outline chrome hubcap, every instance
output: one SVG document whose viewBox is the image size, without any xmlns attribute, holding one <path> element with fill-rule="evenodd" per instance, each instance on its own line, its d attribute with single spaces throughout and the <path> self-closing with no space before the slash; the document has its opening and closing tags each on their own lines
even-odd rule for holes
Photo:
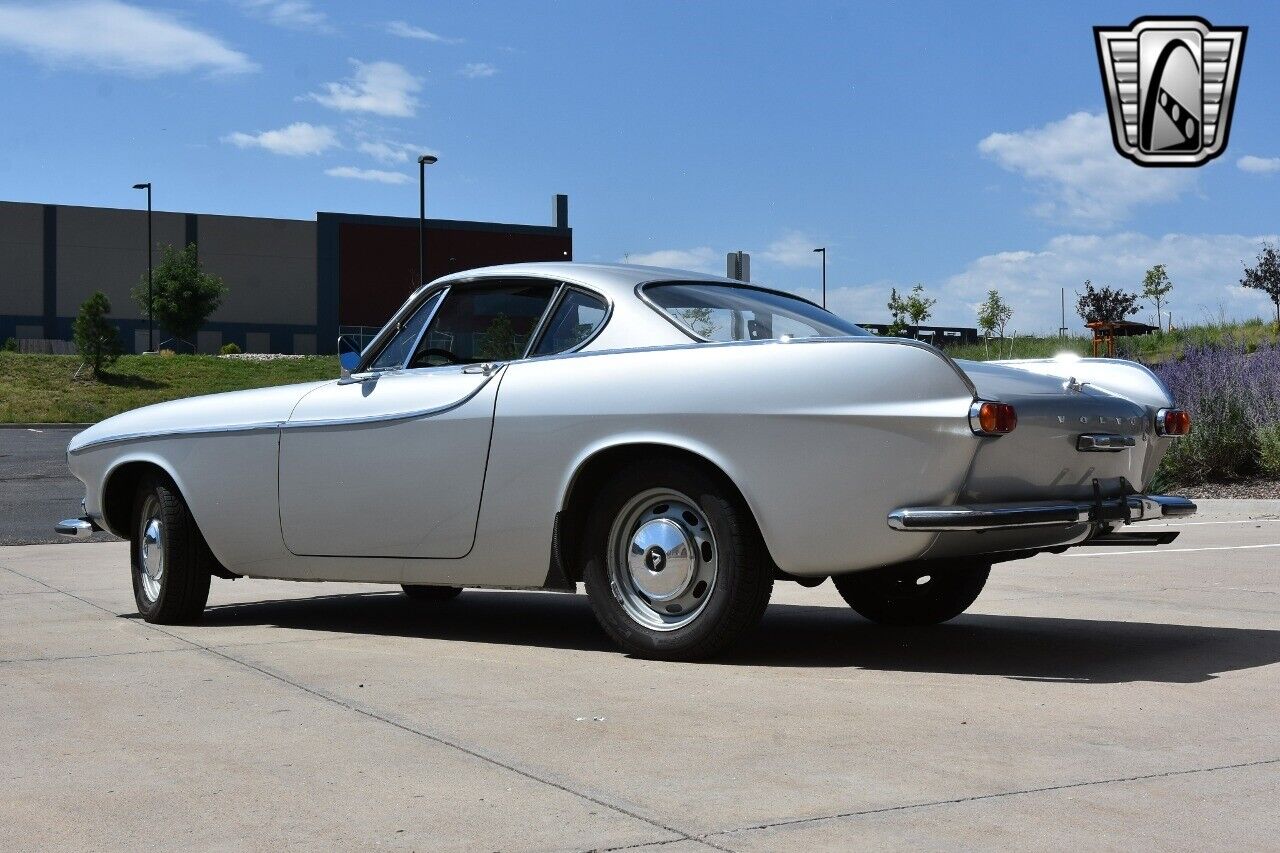
<svg viewBox="0 0 1280 853">
<path fill-rule="evenodd" d="M 160 516 L 158 501 L 153 496 L 145 502 L 140 518 L 138 566 L 136 568 L 144 594 L 149 601 L 154 601 L 159 597 L 164 571 L 164 559 L 165 537 L 164 526 Z"/>
<path fill-rule="evenodd" d="M 716 579 L 718 551 L 710 526 L 698 505 L 685 495 L 666 489 L 653 489 L 632 498 L 620 511 L 611 530 L 608 555 L 611 587 L 614 595 L 630 618 L 645 627 L 656 630 L 674 630 L 692 622 L 706 605 Z"/>
</svg>

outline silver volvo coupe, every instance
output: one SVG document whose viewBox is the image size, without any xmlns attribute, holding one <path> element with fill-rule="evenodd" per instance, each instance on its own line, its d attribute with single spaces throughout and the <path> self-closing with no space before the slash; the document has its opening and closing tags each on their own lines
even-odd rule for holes
<svg viewBox="0 0 1280 853">
<path fill-rule="evenodd" d="M 699 273 L 632 266 L 546 263 L 475 269 L 432 282 L 415 292 L 363 352 L 340 339 L 341 377 L 328 381 L 197 397 L 129 411 L 81 431 L 68 445 L 69 468 L 86 485 L 85 516 L 57 526 L 72 537 L 103 528 L 131 541 L 131 577 L 139 611 L 150 622 L 195 621 L 205 606 L 212 576 L 398 583 L 413 600 L 444 602 L 469 586 L 573 591 L 581 581 L 602 627 L 626 650 L 644 656 L 691 660 L 721 651 L 760 619 L 776 580 L 814 585 L 829 577 L 854 611 L 878 623 L 924 625 L 948 621 L 973 604 L 994 564 L 1093 543 L 1168 542 L 1176 533 L 1125 533 L 1130 523 L 1196 511 L 1188 499 L 1142 493 L 1169 444 L 1190 425 L 1158 378 L 1137 363 L 1102 359 L 961 363 L 925 342 L 877 337 L 796 296 Z"/>
</svg>

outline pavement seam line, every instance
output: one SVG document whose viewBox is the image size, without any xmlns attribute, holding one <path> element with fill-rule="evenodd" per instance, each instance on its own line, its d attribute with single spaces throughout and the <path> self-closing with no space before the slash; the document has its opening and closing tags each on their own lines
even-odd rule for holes
<svg viewBox="0 0 1280 853">
<path fill-rule="evenodd" d="M 1208 767 L 1169 771 L 1125 777 L 1069 783 L 988 794 L 846 812 L 820 816 L 791 819 L 719 831 L 696 837 L 694 840 L 704 841 L 708 838 L 819 822 L 917 809 L 982 801 L 1080 788 L 1175 777 L 1228 770 L 1280 764 L 1280 757 L 1254 761 Z"/>
<path fill-rule="evenodd" d="M 188 643 L 183 648 L 163 649 L 150 649 L 134 651 L 110 652 L 91 654 L 56 656 L 33 658 L 0 659 L 0 665 L 30 663 L 54 663 L 66 661 L 91 660 L 103 658 L 174 653 L 188 653 L 202 650 L 206 648 Z M 239 643 L 227 643 L 207 648 L 225 648 L 230 649 L 297 644 L 332 640 L 335 641 L 357 639 L 356 635 L 327 638 L 302 638 L 291 640 L 265 641 L 255 641 Z M 165 632 L 167 636 L 174 636 Z"/>
<path fill-rule="evenodd" d="M 697 841 L 728 853 L 733 853 L 730 848 L 720 846 L 689 833 L 667 825 L 553 780 L 547 779 L 469 747 L 396 721 L 370 710 L 295 681 L 249 661 L 242 660 L 213 647 L 209 647 L 149 623 L 144 623 L 147 630 L 152 630 L 277 681 L 317 698 L 373 720 L 452 749 L 535 782 L 554 788 L 572 796 L 626 816 L 660 830 L 680 836 L 679 840 Z M 0 566 L 9 572 L 58 592 L 114 617 L 119 615 L 110 609 L 6 566 Z"/>
</svg>

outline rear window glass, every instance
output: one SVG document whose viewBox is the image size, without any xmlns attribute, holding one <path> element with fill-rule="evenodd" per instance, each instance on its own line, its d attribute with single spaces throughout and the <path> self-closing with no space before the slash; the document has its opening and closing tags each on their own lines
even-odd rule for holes
<svg viewBox="0 0 1280 853">
<path fill-rule="evenodd" d="M 703 282 L 665 282 L 646 285 L 642 292 L 682 327 L 698 338 L 713 341 L 733 341 L 775 339 L 783 337 L 824 337 L 869 336 L 868 332 L 807 301 L 784 294 L 751 287 Z"/>
</svg>

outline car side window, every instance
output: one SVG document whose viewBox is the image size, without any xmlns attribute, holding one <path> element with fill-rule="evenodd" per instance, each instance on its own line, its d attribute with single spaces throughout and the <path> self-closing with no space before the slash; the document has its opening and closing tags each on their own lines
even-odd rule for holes
<svg viewBox="0 0 1280 853">
<path fill-rule="evenodd" d="M 441 294 L 437 293 L 422 304 L 408 319 L 403 322 L 394 337 L 388 342 L 367 369 L 376 371 L 397 369 L 404 365 L 406 359 L 421 335 L 423 328 L 431 317 L 435 307 L 440 302 Z"/>
<path fill-rule="evenodd" d="M 411 368 L 510 360 L 522 357 L 558 286 L 555 282 L 505 282 L 492 285 L 461 285 L 452 288 L 423 336 L 409 364 Z"/>
<path fill-rule="evenodd" d="M 566 292 L 531 355 L 549 355 L 573 349 L 589 337 L 602 323 L 607 312 L 607 305 L 602 299 L 584 292 L 570 289 Z"/>
</svg>

